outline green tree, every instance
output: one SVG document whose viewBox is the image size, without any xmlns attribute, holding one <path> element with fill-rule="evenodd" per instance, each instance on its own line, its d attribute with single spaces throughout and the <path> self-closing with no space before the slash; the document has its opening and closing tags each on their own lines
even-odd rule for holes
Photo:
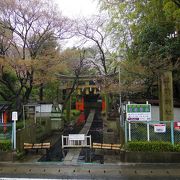
<svg viewBox="0 0 180 180">
<path fill-rule="evenodd" d="M 151 79 L 157 80 L 154 76 L 158 77 L 160 72 L 167 70 L 171 70 L 175 71 L 177 67 L 179 58 L 179 32 L 178 28 L 179 24 L 178 20 L 179 18 L 179 5 L 178 1 L 169 0 L 165 1 L 153 0 L 149 1 L 145 0 L 133 1 L 120 1 L 116 0 L 108 1 L 104 0 L 100 2 L 103 9 L 107 11 L 110 15 L 110 22 L 108 27 L 112 34 L 114 41 L 117 45 L 117 54 L 123 56 L 123 59 L 130 62 L 136 61 L 141 64 L 152 77 Z"/>
</svg>

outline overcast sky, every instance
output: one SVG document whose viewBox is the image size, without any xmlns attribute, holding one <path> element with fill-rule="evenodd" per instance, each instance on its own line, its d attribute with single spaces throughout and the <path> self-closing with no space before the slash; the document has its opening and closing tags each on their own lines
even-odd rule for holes
<svg viewBox="0 0 180 180">
<path fill-rule="evenodd" d="M 97 14 L 98 10 L 97 9 L 97 0 L 54 0 L 58 5 L 64 16 L 67 16 L 71 18 L 74 18 L 86 16 L 90 16 L 94 14 Z"/>
<path fill-rule="evenodd" d="M 66 16 L 73 19 L 77 18 L 88 17 L 93 15 L 98 14 L 97 0 L 54 0 L 54 1 L 59 7 L 60 11 L 61 11 L 63 16 Z M 75 37 L 65 41 L 66 43 L 65 45 L 64 43 L 64 48 L 71 47 L 78 45 L 79 45 L 79 40 Z"/>
</svg>

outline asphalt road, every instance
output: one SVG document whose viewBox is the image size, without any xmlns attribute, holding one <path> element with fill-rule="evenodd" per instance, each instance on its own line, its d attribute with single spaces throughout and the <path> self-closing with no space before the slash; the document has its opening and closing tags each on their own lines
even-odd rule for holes
<svg viewBox="0 0 180 180">
<path fill-rule="evenodd" d="M 17 179 L 21 178 L 24 179 L 82 179 L 108 179 L 115 180 L 113 179 L 128 180 L 180 180 L 180 164 L 128 164 L 124 164 L 126 163 L 120 164 L 84 164 L 70 165 L 66 165 L 62 163 L 0 163 L 0 180 Z"/>
</svg>

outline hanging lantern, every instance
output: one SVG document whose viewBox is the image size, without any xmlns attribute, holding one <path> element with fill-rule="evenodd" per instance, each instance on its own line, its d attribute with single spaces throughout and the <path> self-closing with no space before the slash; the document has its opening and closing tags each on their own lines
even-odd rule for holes
<svg viewBox="0 0 180 180">
<path fill-rule="evenodd" d="M 94 94 L 97 94 L 96 87 L 94 90 Z"/>
<path fill-rule="evenodd" d="M 88 87 L 85 91 L 86 95 L 90 94 L 89 93 L 89 91 Z"/>
<path fill-rule="evenodd" d="M 79 88 L 78 91 L 78 95 L 81 95 L 81 92 Z"/>
</svg>

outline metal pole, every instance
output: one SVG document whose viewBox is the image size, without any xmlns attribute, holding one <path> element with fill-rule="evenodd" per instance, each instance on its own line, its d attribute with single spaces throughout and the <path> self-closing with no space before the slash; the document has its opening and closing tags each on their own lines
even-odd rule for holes
<svg viewBox="0 0 180 180">
<path fill-rule="evenodd" d="M 122 111 L 121 104 L 122 106 L 121 97 L 121 82 L 120 69 L 120 65 L 119 67 L 119 106 L 120 110 L 119 108 L 120 114 L 120 125 L 122 122 L 122 116 L 121 115 Z"/>
<path fill-rule="evenodd" d="M 127 135 L 127 121 L 125 121 L 125 145 L 126 145 L 128 141 L 127 138 L 128 140 Z"/>
<path fill-rule="evenodd" d="M 13 149 L 16 150 L 16 120 L 14 120 L 13 127 L 13 134 L 14 132 L 13 137 L 14 141 L 13 139 L 14 144 Z"/>
<path fill-rule="evenodd" d="M 14 121 L 13 126 L 13 146 L 14 144 L 13 149 L 16 150 L 16 122 L 18 119 L 18 114 L 15 110 L 13 113 L 12 111 L 12 121 Z"/>
<path fill-rule="evenodd" d="M 23 119 L 24 129 L 26 125 L 25 124 L 25 106 L 23 104 Z"/>
<path fill-rule="evenodd" d="M 127 122 L 129 123 L 129 141 L 131 141 L 131 122 Z"/>
<path fill-rule="evenodd" d="M 171 142 L 174 146 L 174 121 L 172 120 L 170 121 L 171 125 Z"/>
</svg>

